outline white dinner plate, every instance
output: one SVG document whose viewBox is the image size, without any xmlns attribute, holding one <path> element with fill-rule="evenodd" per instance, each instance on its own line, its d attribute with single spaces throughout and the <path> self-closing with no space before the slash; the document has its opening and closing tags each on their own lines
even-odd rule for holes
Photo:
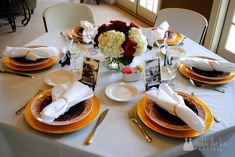
<svg viewBox="0 0 235 157">
<path fill-rule="evenodd" d="M 59 71 L 55 71 L 49 74 L 45 77 L 45 83 L 51 86 L 53 86 L 65 83 L 76 81 L 77 77 L 76 74 L 71 71 L 65 70 L 57 70 Z"/>
<path fill-rule="evenodd" d="M 186 50 L 180 47 L 173 47 L 169 46 L 169 52 L 172 57 L 181 57 L 185 55 L 186 54 Z M 164 47 L 163 49 L 162 47 L 161 51 L 165 56 L 166 53 Z"/>
<path fill-rule="evenodd" d="M 117 82 L 112 84 L 107 87 L 106 86 L 105 92 L 107 96 L 111 99 L 122 102 L 127 101 L 133 100 L 133 99 L 137 97 L 138 93 L 138 89 L 134 86 L 127 83 L 121 82 Z"/>
</svg>

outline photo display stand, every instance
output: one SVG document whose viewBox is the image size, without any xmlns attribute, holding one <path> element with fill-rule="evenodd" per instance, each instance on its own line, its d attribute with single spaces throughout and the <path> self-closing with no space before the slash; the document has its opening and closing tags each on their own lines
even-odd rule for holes
<svg viewBox="0 0 235 157">
<path fill-rule="evenodd" d="M 158 88 L 161 82 L 161 74 L 160 59 L 158 56 L 157 58 L 146 60 L 145 61 L 145 75 L 144 79 L 145 81 L 145 85 L 146 91 L 147 91 L 153 87 L 154 87 Z"/>
<path fill-rule="evenodd" d="M 67 51 L 64 56 L 59 62 L 60 65 L 61 63 L 61 67 L 64 67 L 66 65 L 70 65 L 71 61 L 71 55 L 70 51 Z"/>
<path fill-rule="evenodd" d="M 85 57 L 83 64 L 83 67 L 82 74 L 80 82 L 82 82 L 82 83 L 87 85 L 93 89 L 94 92 L 95 88 L 97 81 L 98 75 L 99 73 L 100 61 L 96 59 L 88 57 Z"/>
</svg>

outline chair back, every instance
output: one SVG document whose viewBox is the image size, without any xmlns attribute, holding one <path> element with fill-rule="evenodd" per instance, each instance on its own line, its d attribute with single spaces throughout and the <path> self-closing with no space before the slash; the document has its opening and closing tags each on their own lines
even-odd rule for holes
<svg viewBox="0 0 235 157">
<path fill-rule="evenodd" d="M 170 27 L 169 29 L 179 32 L 188 37 L 196 42 L 200 44 L 202 44 L 208 25 L 207 19 L 202 15 L 196 12 L 190 10 L 179 8 L 168 8 L 160 10 L 157 14 L 157 18 L 155 24 L 155 26 L 159 26 L 162 22 L 166 21 L 169 23 Z"/>
<path fill-rule="evenodd" d="M 85 4 L 75 3 L 61 3 L 52 6 L 44 10 L 43 15 L 43 19 L 46 32 L 51 31 L 58 30 L 62 30 L 74 27 L 74 26 L 79 25 L 79 24 L 81 20 L 85 20 L 90 22 L 94 24 L 94 18 L 92 10 L 89 6 Z"/>
</svg>

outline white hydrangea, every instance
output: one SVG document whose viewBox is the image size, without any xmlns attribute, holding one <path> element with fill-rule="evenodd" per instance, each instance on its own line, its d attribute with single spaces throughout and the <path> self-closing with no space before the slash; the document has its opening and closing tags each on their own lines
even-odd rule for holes
<svg viewBox="0 0 235 157">
<path fill-rule="evenodd" d="M 100 50 L 103 54 L 107 56 L 118 57 L 122 57 L 123 55 L 123 51 L 122 47 L 121 47 L 125 40 L 125 36 L 124 33 L 112 30 L 105 32 L 100 35 L 98 39 L 99 44 L 98 46 Z"/>
<path fill-rule="evenodd" d="M 136 56 L 140 55 L 146 51 L 147 47 L 147 40 L 145 36 L 143 35 L 142 30 L 134 27 L 132 27 L 128 33 L 128 35 L 129 39 L 137 43 L 136 51 L 134 55 L 135 56 Z"/>
</svg>

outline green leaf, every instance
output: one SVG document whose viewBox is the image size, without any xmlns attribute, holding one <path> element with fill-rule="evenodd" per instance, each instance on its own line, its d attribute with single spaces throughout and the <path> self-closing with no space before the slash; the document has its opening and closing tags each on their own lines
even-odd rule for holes
<svg viewBox="0 0 235 157">
<path fill-rule="evenodd" d="M 119 58 L 119 60 L 122 64 L 123 62 L 123 66 L 124 64 L 125 66 L 131 64 L 134 58 L 135 57 L 132 56 L 128 57 L 123 57 Z"/>
</svg>

